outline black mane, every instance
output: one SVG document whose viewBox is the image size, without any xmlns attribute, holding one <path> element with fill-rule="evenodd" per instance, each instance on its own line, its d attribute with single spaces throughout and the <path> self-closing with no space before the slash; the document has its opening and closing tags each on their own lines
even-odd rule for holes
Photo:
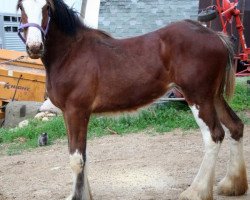
<svg viewBox="0 0 250 200">
<path fill-rule="evenodd" d="M 84 27 L 84 25 L 79 17 L 77 12 L 71 8 L 66 4 L 65 4 L 63 0 L 55 0 L 53 1 L 54 5 L 54 9 L 52 9 L 51 14 L 51 20 L 56 24 L 58 29 L 67 35 L 72 36 L 76 34 L 77 30 Z"/>
</svg>

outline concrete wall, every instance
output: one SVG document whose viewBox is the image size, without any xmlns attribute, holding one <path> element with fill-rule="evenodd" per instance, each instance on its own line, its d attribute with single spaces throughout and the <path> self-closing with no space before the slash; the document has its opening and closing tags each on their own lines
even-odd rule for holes
<svg viewBox="0 0 250 200">
<path fill-rule="evenodd" d="M 105 30 L 111 34 L 116 37 L 125 37 L 138 35 L 152 31 L 164 26 L 171 22 L 176 21 L 183 19 L 196 19 L 198 11 L 199 0 L 101 0 L 99 18 L 99 29 Z"/>
</svg>

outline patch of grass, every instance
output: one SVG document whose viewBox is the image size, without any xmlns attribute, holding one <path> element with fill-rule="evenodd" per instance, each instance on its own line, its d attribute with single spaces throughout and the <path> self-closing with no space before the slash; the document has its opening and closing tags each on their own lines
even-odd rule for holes
<svg viewBox="0 0 250 200">
<path fill-rule="evenodd" d="M 45 123 L 38 120 L 31 120 L 29 121 L 29 125 L 23 128 L 4 129 L 4 128 L 0 129 L 0 138 L 2 139 L 2 143 L 9 143 L 8 148 L 8 154 L 17 154 L 21 152 L 25 149 L 37 147 L 38 141 L 38 137 L 42 132 L 46 132 L 50 133 L 49 138 L 50 143 L 59 138 L 61 138 L 65 136 L 65 130 L 64 123 L 62 119 L 62 117 L 57 117 Z"/>
<path fill-rule="evenodd" d="M 246 80 L 244 81 L 238 79 L 235 90 L 234 96 L 231 102 L 230 101 L 230 105 L 234 111 L 238 111 L 249 110 L 250 112 L 250 92 L 247 86 Z"/>
<path fill-rule="evenodd" d="M 172 102 L 161 105 L 153 106 L 142 110 L 135 114 L 124 114 L 118 117 L 96 116 L 95 115 L 91 117 L 88 129 L 88 137 L 90 138 L 99 137 L 110 134 L 116 134 L 120 135 L 139 132 L 145 130 L 149 130 L 145 132 L 154 134 L 168 132 L 174 129 L 179 128 L 186 130 L 194 129 L 198 128 L 190 110 L 186 104 L 179 102 Z M 39 135 L 43 132 L 47 132 L 49 135 L 49 144 L 52 144 L 54 140 L 61 138 L 65 138 L 66 132 L 62 117 L 56 117 L 47 122 L 43 122 L 36 120 L 31 120 L 28 126 L 23 128 L 7 129 L 0 129 L 0 147 L 2 143 L 7 144 L 8 148 L 7 152 L 9 155 L 22 153 L 21 152 L 25 149 L 37 147 L 37 140 Z M 234 97 L 230 104 L 234 110 L 238 112 L 243 121 L 250 124 L 250 119 L 244 115 L 244 111 L 250 112 L 250 96 L 247 92 L 247 88 L 246 81 L 237 82 L 236 91 Z"/>
<path fill-rule="evenodd" d="M 97 137 L 105 135 L 114 133 L 121 134 L 131 133 L 131 132 L 135 133 L 143 130 L 148 129 L 155 131 L 159 133 L 164 132 L 168 132 L 176 128 L 181 128 L 185 130 L 193 128 L 197 128 L 194 120 L 192 117 L 191 111 L 189 111 L 188 107 L 182 103 L 178 102 L 172 102 L 164 105 L 151 107 L 145 110 L 140 111 L 137 115 L 133 116 L 126 114 L 122 116 L 117 118 L 105 117 L 95 117 L 97 116 L 92 117 L 89 126 L 89 137 Z"/>
<path fill-rule="evenodd" d="M 197 126 L 192 116 L 191 112 L 185 104 L 178 102 L 172 102 L 159 106 L 153 106 L 146 109 L 142 110 L 137 114 L 125 114 L 118 117 L 97 116 L 93 115 L 90 120 L 88 131 L 88 137 L 90 138 L 105 136 L 103 135 L 116 134 L 121 135 L 133 132 L 134 133 L 147 129 L 154 133 L 155 132 L 161 133 L 170 131 L 176 128 L 181 128 L 185 130 L 197 128 Z M 37 147 L 37 140 L 39 135 L 43 132 L 48 132 L 50 144 L 55 140 L 66 136 L 66 131 L 62 117 L 56 117 L 47 122 L 44 122 L 36 120 L 31 120 L 28 126 L 23 128 L 5 129 L 0 129 L 0 137 L 3 143 L 9 143 L 8 154 L 17 154 L 21 152 L 25 149 Z"/>
</svg>

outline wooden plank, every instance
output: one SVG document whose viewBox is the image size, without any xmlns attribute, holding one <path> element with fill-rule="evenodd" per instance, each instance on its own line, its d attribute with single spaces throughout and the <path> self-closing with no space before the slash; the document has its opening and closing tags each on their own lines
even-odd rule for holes
<svg viewBox="0 0 250 200">
<path fill-rule="evenodd" d="M 5 113 L 1 111 L 0 112 L 0 119 L 4 119 L 5 117 Z"/>
<path fill-rule="evenodd" d="M 18 77 L 22 76 L 22 79 L 34 81 L 37 81 L 45 83 L 46 80 L 45 75 L 32 73 L 26 72 L 20 72 L 12 70 L 8 70 L 2 69 L 0 67 L 0 77 L 5 77 L 9 78 L 7 77 L 20 78 Z"/>
<path fill-rule="evenodd" d="M 11 50 L 1 49 L 0 50 L 0 63 L 3 62 L 16 59 L 17 58 L 21 56 L 24 56 L 25 58 L 20 60 L 20 61 L 11 62 L 11 64 L 19 66 L 27 67 L 31 68 L 44 69 L 44 67 L 40 59 L 31 59 L 28 57 L 26 52 L 20 52 Z"/>
</svg>

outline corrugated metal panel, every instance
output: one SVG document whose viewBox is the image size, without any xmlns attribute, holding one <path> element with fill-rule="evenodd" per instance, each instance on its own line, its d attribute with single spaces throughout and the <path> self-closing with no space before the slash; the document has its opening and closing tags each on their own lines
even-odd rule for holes
<svg viewBox="0 0 250 200">
<path fill-rule="evenodd" d="M 16 33 L 9 33 L 5 35 L 5 41 L 6 39 L 5 48 L 6 49 L 20 51 L 25 51 L 25 46 L 17 35 Z"/>
<path fill-rule="evenodd" d="M 20 38 L 18 37 L 17 32 L 16 32 L 19 25 L 18 17 L 20 17 L 20 15 L 7 13 L 2 13 L 1 15 L 0 13 L 0 18 L 1 28 L 0 26 L 1 32 L 0 30 L 1 37 L 3 41 L 3 48 L 5 49 L 21 51 L 25 51 L 25 46 L 22 42 Z M 9 17 L 10 19 L 10 21 L 4 21 L 4 17 Z M 6 31 L 6 29 L 10 30 L 10 32 Z"/>
<path fill-rule="evenodd" d="M 3 36 L 3 28 L 2 29 L 1 27 L 3 27 L 3 17 L 2 19 L 1 14 L 0 16 L 0 36 L 1 44 L 0 48 L 3 48 L 4 43 Z"/>
</svg>

